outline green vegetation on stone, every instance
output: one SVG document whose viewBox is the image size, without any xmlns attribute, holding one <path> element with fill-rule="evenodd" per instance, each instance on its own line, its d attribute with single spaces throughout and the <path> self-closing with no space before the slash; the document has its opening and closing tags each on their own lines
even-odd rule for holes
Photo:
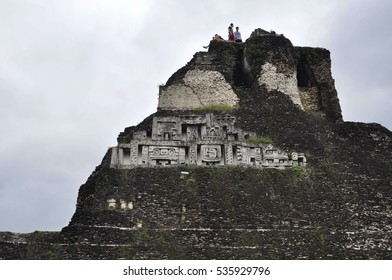
<svg viewBox="0 0 392 280">
<path fill-rule="evenodd" d="M 208 105 L 202 106 L 196 109 L 199 111 L 208 112 L 217 112 L 223 114 L 227 114 L 232 112 L 235 108 L 232 106 L 220 104 L 212 104 Z"/>
<path fill-rule="evenodd" d="M 245 139 L 246 142 L 256 144 L 269 144 L 273 143 L 273 141 L 271 137 L 251 137 L 247 139 Z"/>
</svg>

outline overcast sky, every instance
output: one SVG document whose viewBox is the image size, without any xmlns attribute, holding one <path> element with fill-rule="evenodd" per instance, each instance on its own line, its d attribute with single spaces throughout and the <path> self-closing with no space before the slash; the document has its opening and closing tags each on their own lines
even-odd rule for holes
<svg viewBox="0 0 392 280">
<path fill-rule="evenodd" d="M 125 127 L 137 124 L 157 109 L 158 85 L 166 82 L 171 75 L 190 60 L 195 52 L 201 51 L 215 32 L 225 37 L 230 22 L 239 26 L 245 40 L 256 27 L 283 33 L 296 46 L 324 47 L 331 51 L 332 70 L 345 121 L 376 122 L 392 130 L 391 96 L 392 82 L 392 0 L 327 0 L 323 1 L 245 0 L 216 0 L 212 1 L 174 0 L 0 0 L 0 231 L 30 232 L 36 230 L 58 230 L 67 225 L 75 209 L 77 191 L 100 162 L 108 147 L 116 145 L 116 137 Z"/>
</svg>

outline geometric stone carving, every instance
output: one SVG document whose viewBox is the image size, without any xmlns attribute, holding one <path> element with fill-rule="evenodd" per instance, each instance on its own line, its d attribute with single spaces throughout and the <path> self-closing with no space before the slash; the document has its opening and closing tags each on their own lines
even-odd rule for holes
<svg viewBox="0 0 392 280">
<path fill-rule="evenodd" d="M 116 209 L 116 200 L 112 198 L 107 200 L 109 210 L 110 209 Z"/>
<path fill-rule="evenodd" d="M 201 160 L 204 162 L 209 163 L 213 163 L 220 162 L 221 160 L 221 146 L 219 145 L 201 145 Z"/>
<path fill-rule="evenodd" d="M 175 163 L 179 163 L 179 150 L 184 148 L 174 147 L 163 147 L 149 146 L 148 155 L 148 161 L 153 164 L 162 165 L 167 165 Z"/>
<path fill-rule="evenodd" d="M 167 117 L 154 117 L 151 131 L 138 131 L 134 132 L 129 143 L 124 143 L 112 148 L 111 168 L 133 168 L 137 166 L 167 166 L 188 164 L 193 165 L 233 165 L 250 166 L 260 168 L 284 168 L 292 166 L 303 166 L 307 165 L 305 154 L 293 152 L 290 159 L 288 154 L 276 148 L 271 144 L 259 144 L 250 142 L 245 139 L 257 137 L 255 133 L 243 131 L 235 127 L 235 117 L 228 115 L 222 115 L 216 116 L 210 112 L 203 115 L 186 115 Z"/>
<path fill-rule="evenodd" d="M 133 202 L 131 201 L 129 202 L 124 199 L 120 199 L 118 202 L 116 199 L 112 198 L 108 199 L 107 200 L 107 208 L 110 210 L 114 210 L 117 208 L 119 208 L 123 210 L 132 210 L 133 208 Z"/>
<path fill-rule="evenodd" d="M 196 144 L 192 143 L 191 142 L 189 149 L 189 164 L 197 164 L 197 148 Z"/>
</svg>

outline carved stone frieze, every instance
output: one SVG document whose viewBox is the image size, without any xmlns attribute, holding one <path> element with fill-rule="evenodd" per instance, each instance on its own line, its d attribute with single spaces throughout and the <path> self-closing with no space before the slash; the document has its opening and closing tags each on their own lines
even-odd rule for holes
<svg viewBox="0 0 392 280">
<path fill-rule="evenodd" d="M 112 149 L 111 168 L 132 168 L 138 166 L 157 166 L 186 165 L 234 165 L 249 166 L 261 168 L 265 167 L 272 168 L 284 168 L 294 166 L 306 166 L 306 158 L 303 153 L 293 152 L 289 154 L 276 148 L 271 144 L 257 144 L 246 140 L 258 136 L 254 133 L 244 131 L 235 127 L 235 117 L 228 115 L 216 116 L 210 112 L 204 115 L 184 115 L 168 117 L 154 117 L 151 131 L 138 131 L 133 133 L 130 143 L 122 143 Z"/>
</svg>

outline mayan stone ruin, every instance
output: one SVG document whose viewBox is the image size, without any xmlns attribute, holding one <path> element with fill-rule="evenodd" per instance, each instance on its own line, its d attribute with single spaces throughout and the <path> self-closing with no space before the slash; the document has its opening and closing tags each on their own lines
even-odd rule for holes
<svg viewBox="0 0 392 280">
<path fill-rule="evenodd" d="M 235 117 L 224 115 L 216 116 L 212 112 L 204 115 L 184 115 L 169 117 L 154 117 L 152 128 L 149 132 L 145 131 L 138 131 L 133 133 L 130 143 L 117 145 L 111 149 L 111 168 L 134 168 L 138 166 L 145 166 L 202 165 L 234 165 L 260 167 L 281 168 L 306 165 L 306 158 L 303 153 L 292 152 L 290 155 L 276 148 L 271 144 L 257 144 L 251 142 L 258 139 L 255 133 L 245 132 L 235 127 Z"/>
<path fill-rule="evenodd" d="M 378 124 L 348 122 L 343 120 L 337 92 L 331 70 L 331 54 L 327 49 L 295 46 L 283 35 L 257 28 L 244 43 L 211 40 L 208 51 L 197 52 L 186 65 L 176 71 L 158 91 L 159 97 L 157 111 L 138 124 L 127 127 L 118 136 L 114 146 L 109 148 L 100 163 L 79 190 L 75 212 L 70 221 L 60 232 L 36 232 L 25 234 L 0 232 L 0 259 L 392 259 L 392 132 Z"/>
</svg>

